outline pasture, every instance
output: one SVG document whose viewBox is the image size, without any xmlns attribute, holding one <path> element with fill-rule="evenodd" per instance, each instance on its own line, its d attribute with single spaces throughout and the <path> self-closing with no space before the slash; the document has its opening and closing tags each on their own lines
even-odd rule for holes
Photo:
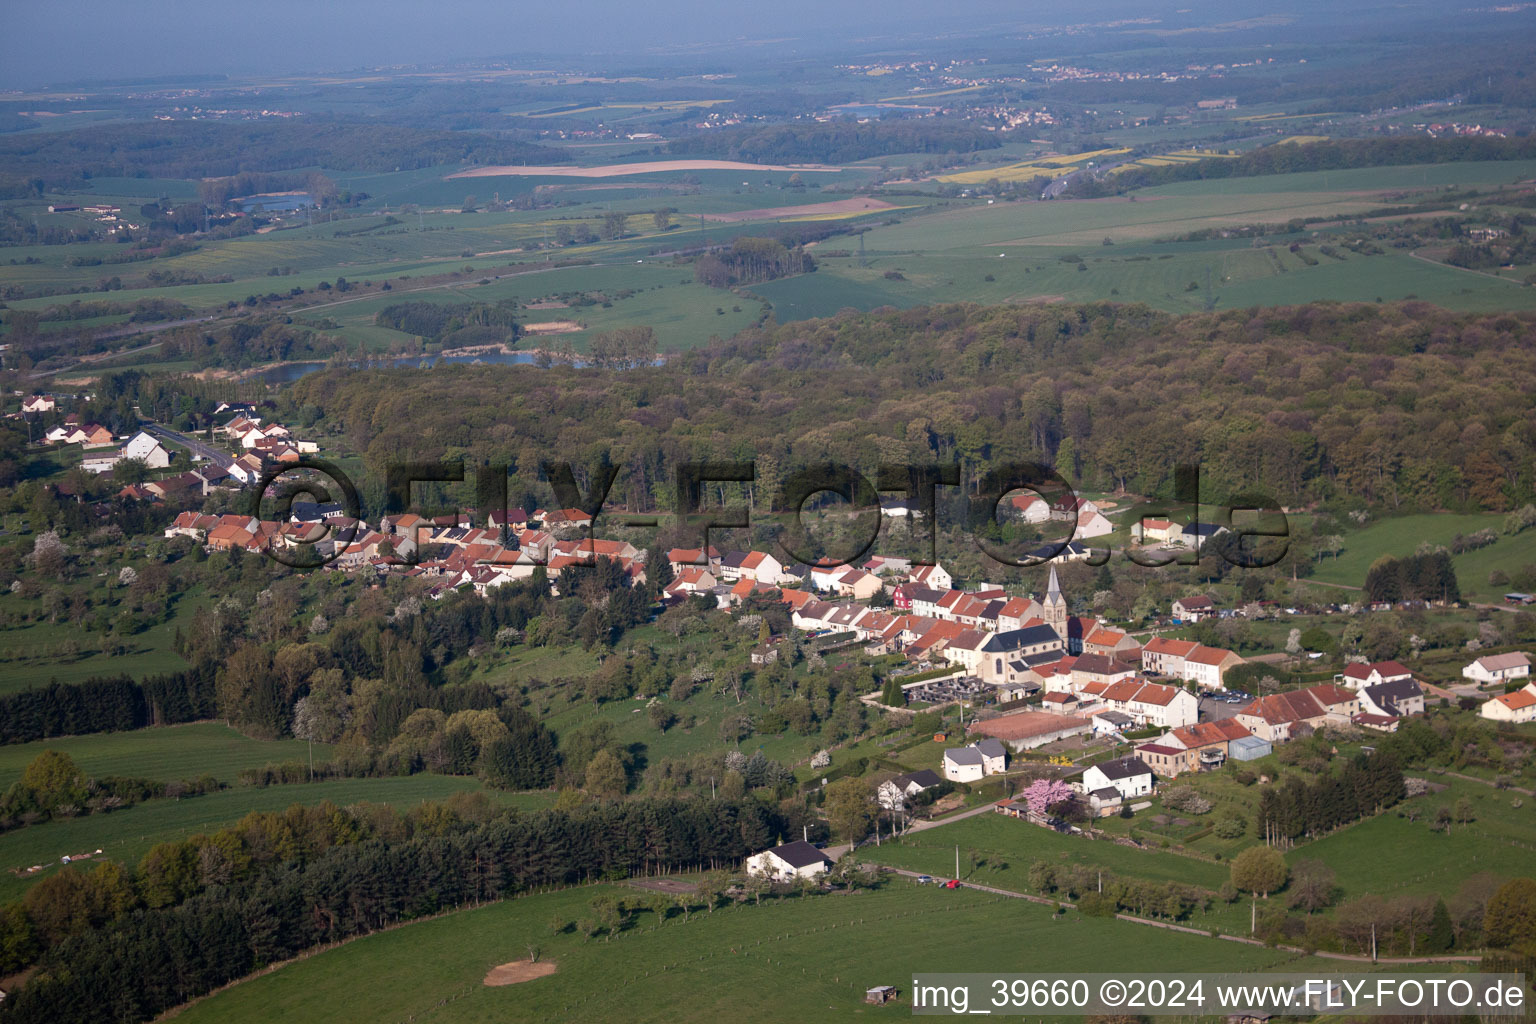
<svg viewBox="0 0 1536 1024">
<path fill-rule="evenodd" d="M 881 890 L 769 902 L 683 916 L 674 911 L 660 925 L 650 912 L 612 941 L 551 933 L 551 921 L 567 922 L 585 914 L 588 900 L 602 893 L 633 894 L 632 890 L 584 887 L 498 903 L 370 936 L 237 985 L 190 1007 L 177 1017 L 187 1024 L 240 1024 L 277 1018 L 355 1022 L 428 1018 L 436 1022 L 569 1020 L 749 1024 L 790 1020 L 903 1019 L 911 1015 L 910 979 L 914 973 L 949 971 L 1079 971 L 1090 961 L 1118 970 L 1152 970 L 1175 962 L 1181 970 L 1305 969 L 1321 961 L 1199 936 L 1158 932 L 1153 942 L 1144 926 L 1071 914 L 1056 920 L 1045 907 L 971 891 L 946 891 L 895 880 Z M 553 975 L 509 987 L 487 987 L 482 980 L 493 966 L 527 957 L 529 944 L 558 966 Z M 862 1005 L 865 988 L 890 983 L 904 990 L 902 999 L 883 1008 Z"/>
</svg>

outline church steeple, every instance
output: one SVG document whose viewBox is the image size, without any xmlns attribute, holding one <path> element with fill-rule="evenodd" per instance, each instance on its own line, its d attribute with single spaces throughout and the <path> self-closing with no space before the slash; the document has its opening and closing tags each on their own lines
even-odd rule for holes
<svg viewBox="0 0 1536 1024">
<path fill-rule="evenodd" d="M 1042 603 L 1043 617 L 1047 624 L 1051 626 L 1064 641 L 1066 640 L 1068 611 L 1066 602 L 1060 588 L 1054 563 L 1050 570 L 1047 592 Z"/>
</svg>

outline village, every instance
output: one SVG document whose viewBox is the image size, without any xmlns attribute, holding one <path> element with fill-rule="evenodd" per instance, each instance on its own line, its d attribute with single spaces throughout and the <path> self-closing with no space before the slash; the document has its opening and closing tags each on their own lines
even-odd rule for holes
<svg viewBox="0 0 1536 1024">
<path fill-rule="evenodd" d="M 1536 688 L 1525 652 L 1486 655 L 1467 663 L 1457 692 L 1422 682 L 1398 661 L 1353 661 L 1330 681 L 1259 695 L 1227 689 L 1227 673 L 1246 662 L 1234 651 L 1145 630 L 1135 634 L 1101 618 L 1072 614 L 1055 565 L 1088 557 L 1083 540 L 1109 535 L 1114 527 L 1094 501 L 1073 495 L 1053 501 L 1025 493 L 1009 499 L 1010 514 L 1029 524 L 1071 524 L 1074 540 L 1043 552 L 1052 563 L 1043 593 L 1023 595 L 989 583 L 963 590 L 943 566 L 876 554 L 858 565 L 804 565 L 761 550 L 670 549 L 658 598 L 662 609 L 696 599 L 731 615 L 752 599 L 782 603 L 800 640 L 900 659 L 893 687 L 861 697 L 872 710 L 959 709 L 963 734 L 937 749 L 933 768 L 876 778 L 877 802 L 896 828 L 929 796 L 997 777 L 1017 779 L 1020 766 L 1050 763 L 1069 797 L 1089 817 L 1128 816 L 1148 807 L 1161 786 L 1188 774 L 1268 757 L 1277 747 L 1325 728 L 1389 735 L 1432 702 L 1478 696 L 1481 717 L 1500 723 L 1536 722 Z M 338 501 L 291 500 L 284 520 L 183 510 L 164 530 L 165 538 L 189 537 L 210 553 L 238 550 L 336 571 L 413 579 L 432 600 L 542 577 L 557 597 L 566 574 L 609 560 L 631 587 L 648 582 L 648 552 L 627 541 L 592 538 L 593 516 L 579 509 L 492 510 L 476 528 L 472 512 L 430 517 L 407 511 L 364 522 Z M 72 412 L 44 436 L 47 444 L 81 446 L 81 469 L 99 475 L 133 462 L 163 475 L 124 485 L 119 499 L 158 502 L 246 492 L 288 466 L 299 470 L 319 446 L 264 418 L 254 406 L 224 403 L 215 414 L 230 417 L 203 443 L 149 423 L 124 439 Z M 761 852 L 747 862 L 748 871 L 776 881 L 816 878 L 834 863 L 826 852 L 803 840 Z M 1147 516 L 1130 527 L 1133 542 L 1166 550 L 1201 547 L 1223 528 Z M 1078 831 L 1038 799 L 1015 793 L 990 805 L 998 813 L 1050 828 Z M 1239 613 L 1198 592 L 1173 600 L 1168 620 L 1189 625 Z M 755 666 L 776 662 L 790 638 L 770 635 L 750 655 Z M 35 394 L 24 401 L 24 416 L 54 413 L 54 398 Z M 888 518 L 914 514 L 899 500 L 881 509 Z M 187 448 L 193 462 L 182 470 L 171 450 Z M 289 481 L 292 494 L 308 496 L 302 482 Z"/>
</svg>

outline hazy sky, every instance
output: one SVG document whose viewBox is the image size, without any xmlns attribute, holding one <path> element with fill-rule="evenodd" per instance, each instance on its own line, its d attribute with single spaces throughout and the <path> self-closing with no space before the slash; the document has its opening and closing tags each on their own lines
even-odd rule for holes
<svg viewBox="0 0 1536 1024">
<path fill-rule="evenodd" d="M 271 0 L 258 4 L 225 0 L 0 0 L 0 86 L 12 88 L 75 80 L 185 73 L 343 69 L 375 64 L 426 63 L 500 55 L 593 52 L 643 53 L 654 48 L 723 43 L 742 39 L 797 38 L 818 51 L 832 38 L 912 33 L 943 25 L 960 30 L 977 18 L 1004 16 L 1022 26 L 1048 16 L 1055 21 L 1083 16 L 1082 2 L 1068 8 L 1041 0 L 966 0 L 966 18 L 954 18 L 954 8 L 924 0 L 563 0 L 541 3 L 483 0 Z M 1093 6 L 1103 9 L 1117 0 L 1098 0 Z M 1142 5 L 1118 0 L 1121 8 Z"/>
</svg>

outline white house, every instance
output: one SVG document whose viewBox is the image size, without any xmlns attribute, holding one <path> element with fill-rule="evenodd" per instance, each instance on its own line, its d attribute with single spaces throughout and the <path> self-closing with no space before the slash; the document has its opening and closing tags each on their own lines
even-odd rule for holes
<svg viewBox="0 0 1536 1024">
<path fill-rule="evenodd" d="M 1128 756 L 1091 766 L 1083 773 L 1082 782 L 1085 792 L 1091 796 L 1107 789 L 1115 791 L 1122 800 L 1151 794 L 1154 787 L 1153 771 L 1136 756 Z"/>
<path fill-rule="evenodd" d="M 1003 772 L 1006 766 L 1006 751 L 999 740 L 988 738 L 964 748 L 946 749 L 943 758 L 944 776 L 951 781 L 962 782 L 978 781 L 987 775 Z"/>
<path fill-rule="evenodd" d="M 1411 678 L 1399 679 L 1359 688 L 1361 712 L 1383 716 L 1400 717 L 1422 714 L 1425 704 L 1423 691 L 1418 682 Z"/>
<path fill-rule="evenodd" d="M 942 592 L 949 591 L 953 585 L 953 578 L 939 563 L 929 566 L 920 566 L 913 569 L 909 576 L 911 582 L 930 589 Z"/>
<path fill-rule="evenodd" d="M 1463 677 L 1482 684 L 1499 683 L 1530 676 L 1530 659 L 1523 651 L 1504 654 L 1483 656 L 1462 669 Z"/>
<path fill-rule="evenodd" d="M 142 430 L 131 438 L 122 449 L 122 454 L 125 459 L 136 459 L 142 461 L 151 469 L 166 469 L 170 463 L 170 455 L 153 436 Z"/>
<path fill-rule="evenodd" d="M 818 848 L 803 840 L 799 840 L 755 854 L 746 860 L 746 870 L 749 875 L 768 878 L 775 881 L 792 881 L 798 878 L 813 879 L 825 873 L 831 862 Z"/>
<path fill-rule="evenodd" d="M 22 411 L 26 413 L 41 413 L 55 411 L 56 403 L 53 397 L 39 394 L 27 397 L 22 404 Z"/>
<path fill-rule="evenodd" d="M 1528 683 L 1522 688 L 1514 692 L 1495 696 L 1481 706 L 1480 711 L 1482 717 L 1495 721 L 1522 723 L 1536 721 L 1536 683 Z"/>
<path fill-rule="evenodd" d="M 933 770 L 925 769 L 897 776 L 882 783 L 877 792 L 877 797 L 881 806 L 888 810 L 898 809 L 909 799 L 927 789 L 940 784 L 942 780 Z"/>
</svg>

